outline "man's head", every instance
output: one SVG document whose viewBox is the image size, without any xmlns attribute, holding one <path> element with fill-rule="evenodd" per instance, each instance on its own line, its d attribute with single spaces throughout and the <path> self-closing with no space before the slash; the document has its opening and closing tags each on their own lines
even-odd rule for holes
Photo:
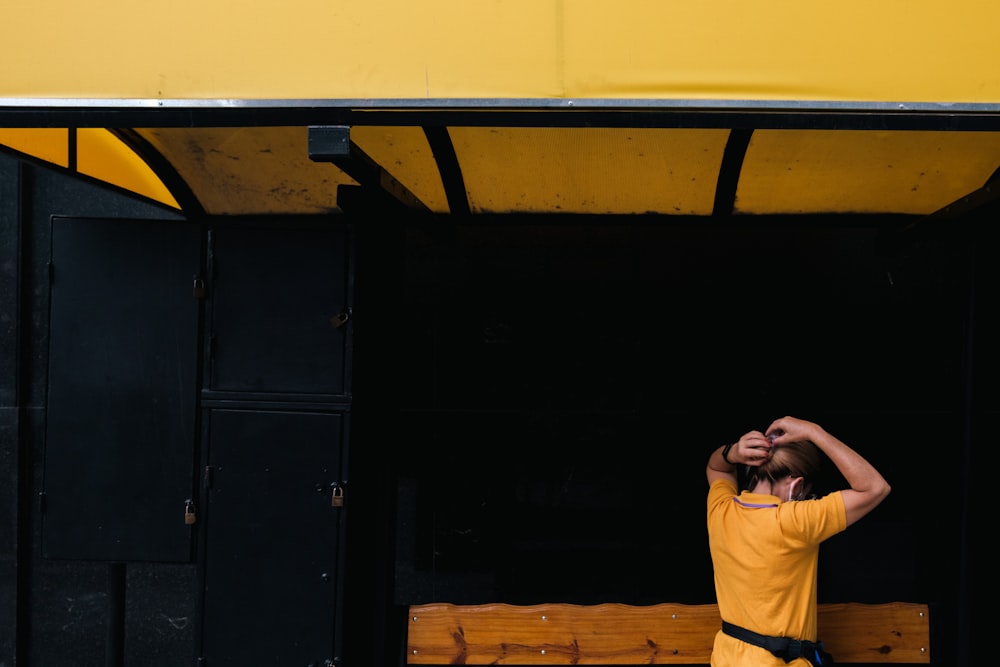
<svg viewBox="0 0 1000 667">
<path fill-rule="evenodd" d="M 779 444 L 773 446 L 768 460 L 760 466 L 748 468 L 747 488 L 758 491 L 762 490 L 761 485 L 784 500 L 798 500 L 807 498 L 820 471 L 822 460 L 820 452 L 813 443 L 806 441 Z"/>
</svg>

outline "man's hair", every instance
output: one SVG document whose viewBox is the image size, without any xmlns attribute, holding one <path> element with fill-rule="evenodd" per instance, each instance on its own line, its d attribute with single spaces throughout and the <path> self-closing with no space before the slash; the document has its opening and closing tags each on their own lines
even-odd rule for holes
<svg viewBox="0 0 1000 667">
<path fill-rule="evenodd" d="M 759 480 L 768 479 L 773 483 L 786 477 L 804 477 L 803 482 L 796 497 L 805 499 L 811 491 L 821 469 L 822 459 L 820 451 L 811 441 L 798 441 L 773 446 L 768 462 L 756 467 L 747 467 L 747 488 L 753 488 Z"/>
</svg>

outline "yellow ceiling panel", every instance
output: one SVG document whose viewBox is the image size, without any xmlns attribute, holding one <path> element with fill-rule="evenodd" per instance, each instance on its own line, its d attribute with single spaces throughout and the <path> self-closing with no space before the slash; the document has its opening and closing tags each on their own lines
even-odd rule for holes
<svg viewBox="0 0 1000 667">
<path fill-rule="evenodd" d="M 175 208 L 180 208 L 173 196 L 154 172 L 132 149 L 106 129 L 78 129 L 77 134 L 77 172 L 97 178 L 155 200 Z"/>
<path fill-rule="evenodd" d="M 712 212 L 719 169 L 729 132 L 725 130 L 585 128 L 458 128 L 449 129 L 468 192 L 470 207 L 474 213 L 509 212 L 532 213 L 550 212 L 596 214 L 640 214 L 653 212 L 680 215 L 708 215 Z"/>
<path fill-rule="evenodd" d="M 822 130 L 758 130 L 753 135 L 744 160 L 735 203 L 736 213 L 769 214 L 825 213 L 884 213 L 931 214 L 982 187 L 1000 165 L 1000 132 Z"/>
<path fill-rule="evenodd" d="M 68 129 L 64 128 L 14 129 L 0 128 L 0 144 L 12 149 L 65 168 L 69 166 Z"/>
<path fill-rule="evenodd" d="M 313 162 L 308 155 L 308 127 L 246 127 L 242 128 L 162 128 L 141 130 L 140 134 L 172 164 L 208 214 L 249 215 L 263 213 L 288 214 L 313 214 L 337 211 L 337 186 L 356 182 L 331 164 Z"/>
<path fill-rule="evenodd" d="M 363 151 L 435 213 L 447 213 L 449 209 L 444 188 L 436 162 L 423 129 L 419 127 L 356 126 L 351 129 L 351 140 Z"/>
<path fill-rule="evenodd" d="M 448 127 L 460 171 L 449 184 L 463 183 L 468 203 L 472 214 L 525 213 L 704 216 L 728 213 L 714 210 L 729 130 L 688 128 L 516 127 Z M 723 185 L 736 187 L 734 213 L 747 215 L 840 213 L 931 214 L 980 189 L 1000 166 L 1000 132 L 828 130 L 757 130 L 752 134 L 739 176 L 724 174 Z M 222 215 L 339 213 L 338 186 L 358 184 L 334 164 L 310 160 L 307 127 L 193 128 L 136 130 L 170 163 L 207 213 Z M 354 126 L 350 139 L 384 170 L 435 213 L 450 213 L 441 171 L 422 128 L 417 126 Z"/>
</svg>

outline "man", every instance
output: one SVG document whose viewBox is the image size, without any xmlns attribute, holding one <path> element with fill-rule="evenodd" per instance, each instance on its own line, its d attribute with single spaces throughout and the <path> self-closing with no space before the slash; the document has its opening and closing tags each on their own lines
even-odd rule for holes
<svg viewBox="0 0 1000 667">
<path fill-rule="evenodd" d="M 892 490 L 884 478 L 866 459 L 817 424 L 792 417 L 784 417 L 773 422 L 764 432 L 751 430 L 734 443 L 716 449 L 710 456 L 706 470 L 708 482 L 708 531 L 718 604 L 724 627 L 716 636 L 710 664 L 716 667 L 777 667 L 822 664 L 822 645 L 794 643 L 786 654 L 787 638 L 817 643 L 817 577 L 819 544 L 848 527 L 876 508 Z M 807 499 L 821 465 L 821 453 L 834 463 L 849 486 L 818 498 Z M 747 466 L 747 489 L 738 494 L 736 465 Z"/>
</svg>

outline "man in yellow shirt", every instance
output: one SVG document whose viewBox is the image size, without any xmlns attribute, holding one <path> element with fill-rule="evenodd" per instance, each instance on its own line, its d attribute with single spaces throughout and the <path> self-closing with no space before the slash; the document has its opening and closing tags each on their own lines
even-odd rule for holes
<svg viewBox="0 0 1000 667">
<path fill-rule="evenodd" d="M 743 638 L 721 631 L 716 635 L 711 662 L 714 667 L 803 667 L 819 660 L 813 646 L 796 643 L 785 657 L 746 640 L 754 633 L 772 638 L 770 648 L 787 643 L 782 638 L 817 643 L 817 576 L 819 544 L 848 527 L 877 507 L 890 492 L 890 485 L 866 459 L 817 424 L 792 417 L 784 417 L 773 422 L 764 432 L 751 430 L 734 443 L 716 449 L 710 456 L 706 469 L 709 486 L 707 509 L 709 544 L 714 569 L 717 600 L 724 626 Z M 849 486 L 819 498 L 808 498 L 820 467 L 822 454 L 832 461 Z M 747 466 L 746 490 L 738 494 L 736 465 Z"/>
</svg>

